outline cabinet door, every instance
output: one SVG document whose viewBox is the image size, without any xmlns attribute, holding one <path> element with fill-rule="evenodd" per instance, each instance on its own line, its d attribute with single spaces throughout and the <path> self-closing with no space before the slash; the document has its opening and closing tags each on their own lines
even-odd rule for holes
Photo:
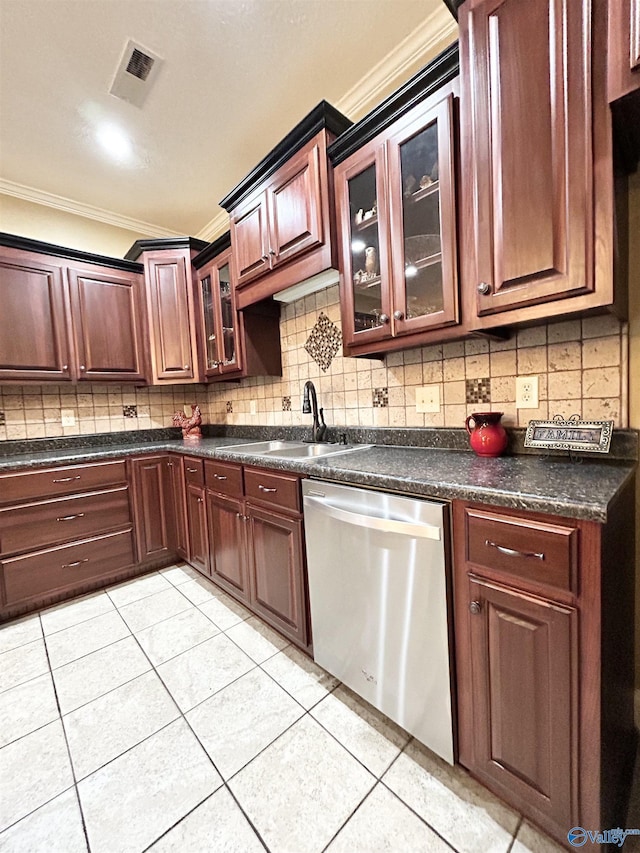
<svg viewBox="0 0 640 853">
<path fill-rule="evenodd" d="M 389 253 L 387 241 L 388 225 L 385 146 L 380 144 L 368 147 L 350 157 L 337 167 L 334 176 L 335 180 L 338 230 L 341 235 L 341 266 L 344 278 L 342 305 L 342 321 L 345 344 L 360 344 L 383 340 L 391 335 L 390 317 L 391 312 Z"/>
<path fill-rule="evenodd" d="M 269 215 L 269 253 L 272 259 L 272 268 L 323 242 L 321 209 L 320 156 L 319 146 L 317 144 L 308 151 L 304 150 L 290 159 L 286 167 L 278 171 L 274 184 L 268 189 Z"/>
<path fill-rule="evenodd" d="M 246 523 L 241 500 L 221 495 L 208 489 L 207 494 L 207 510 L 209 529 L 209 541 L 212 579 L 239 600 L 249 601 L 249 589 L 246 564 L 245 531 Z"/>
<path fill-rule="evenodd" d="M 464 248 L 462 252 L 463 288 L 470 294 L 480 317 L 594 290 L 592 124 L 591 93 L 591 3 L 568 0 L 529 0 L 523 3 L 506 0 L 470 0 L 460 8 L 461 89 L 461 127 Z"/>
<path fill-rule="evenodd" d="M 163 455 L 134 460 L 132 464 L 134 487 L 135 523 L 138 558 L 138 562 L 169 555 L 171 551 L 167 513 L 167 507 L 170 506 L 167 471 L 168 456 Z"/>
<path fill-rule="evenodd" d="M 576 822 L 575 733 L 577 729 L 577 661 L 575 656 L 577 619 L 575 610 L 469 577 L 469 616 L 473 696 L 474 742 L 475 764 L 469 769 L 496 790 L 503 790 L 507 798 L 517 797 L 538 813 L 554 821 L 564 831 Z"/>
<path fill-rule="evenodd" d="M 640 0 L 617 0 L 609 4 L 608 59 L 608 94 L 610 103 L 640 88 Z"/>
<path fill-rule="evenodd" d="M 186 500 L 183 461 L 182 457 L 173 456 L 166 462 L 168 473 L 168 508 L 169 538 L 170 548 L 185 560 L 189 560 L 188 543 L 186 527 Z"/>
<path fill-rule="evenodd" d="M 65 301 L 61 268 L 17 252 L 5 251 L 0 256 L 0 381 L 13 379 L 66 381 L 71 379 L 69 346 L 66 324 Z"/>
<path fill-rule="evenodd" d="M 266 192 L 261 192 L 258 196 L 250 199 L 242 204 L 235 210 L 231 223 L 231 235 L 234 261 L 236 272 L 236 285 L 240 287 L 270 269 L 271 265 L 269 252 L 268 219 Z"/>
<path fill-rule="evenodd" d="M 453 324 L 459 321 L 458 298 L 456 223 L 454 189 L 453 95 L 449 96 L 424 114 L 413 112 L 387 141 L 390 196 L 390 220 L 393 280 L 393 310 L 391 324 L 394 335 L 402 335 Z"/>
<path fill-rule="evenodd" d="M 78 379 L 96 381 L 115 379 L 121 381 L 144 380 L 144 366 L 142 352 L 140 276 L 97 267 L 93 270 L 68 268 L 68 273 L 72 310 L 78 374 Z"/>
<path fill-rule="evenodd" d="M 145 278 L 150 329 L 153 381 L 183 382 L 194 379 L 196 361 L 191 267 L 189 252 L 164 250 L 145 254 Z"/>
<path fill-rule="evenodd" d="M 193 566 L 204 573 L 210 574 L 205 497 L 205 489 L 201 486 L 189 484 L 186 487 L 186 501 L 189 561 Z"/>
<path fill-rule="evenodd" d="M 228 250 L 213 260 L 199 275 L 200 299 L 202 315 L 200 322 L 204 353 L 203 361 L 205 377 L 210 378 L 241 371 L 239 331 L 240 325 L 235 300 L 235 292 L 232 286 L 231 274 L 232 250 Z"/>
<path fill-rule="evenodd" d="M 249 564 L 252 608 L 264 619 L 301 646 L 306 646 L 308 642 L 305 570 L 303 543 L 302 520 L 276 513 L 247 504 Z"/>
</svg>

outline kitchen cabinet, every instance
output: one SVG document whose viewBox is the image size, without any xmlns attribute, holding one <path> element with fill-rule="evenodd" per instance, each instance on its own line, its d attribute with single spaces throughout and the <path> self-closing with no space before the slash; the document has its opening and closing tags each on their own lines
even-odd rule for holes
<svg viewBox="0 0 640 853">
<path fill-rule="evenodd" d="M 184 560 L 189 560 L 188 541 L 186 523 L 186 495 L 183 457 L 176 454 L 171 454 L 166 463 L 168 476 L 168 488 L 169 548 Z"/>
<path fill-rule="evenodd" d="M 0 474 L 0 617 L 6 618 L 89 589 L 130 569 L 135 563 L 132 516 L 126 465 L 121 460 Z"/>
<path fill-rule="evenodd" d="M 207 381 L 223 380 L 256 375 L 282 375 L 279 325 L 279 304 L 272 302 L 264 302 L 238 313 L 236 305 L 236 293 L 233 285 L 231 241 L 229 231 L 193 258 L 198 283 L 196 305 L 201 377 Z"/>
<path fill-rule="evenodd" d="M 335 223 L 332 204 L 333 182 L 327 159 L 327 145 L 352 123 L 324 100 L 296 126 L 279 145 L 274 148 L 243 181 L 220 202 L 231 215 L 231 240 L 238 308 L 242 309 L 336 265 L 335 238 Z"/>
<path fill-rule="evenodd" d="M 170 497 L 169 488 L 168 463 L 170 459 L 167 454 L 159 454 L 132 460 L 132 476 L 134 493 L 135 523 L 138 562 L 142 563 L 151 559 L 155 560 L 170 556 L 172 552 L 170 538 L 170 521 L 169 514 L 173 501 Z"/>
<path fill-rule="evenodd" d="M 341 268 L 343 275 L 341 299 L 343 333 L 346 353 L 353 355 L 382 352 L 429 342 L 436 331 L 438 340 L 442 339 L 442 330 L 459 323 L 455 198 L 454 129 L 454 82 L 428 97 L 335 168 L 337 217 L 341 234 Z"/>
<path fill-rule="evenodd" d="M 611 103 L 640 90 L 640 0 L 619 0 L 609 4 L 608 27 L 608 98 Z"/>
<path fill-rule="evenodd" d="M 142 326 L 143 320 L 142 279 L 136 265 L 120 261 L 121 268 L 86 262 L 90 255 L 2 234 L 1 242 L 10 244 L 0 248 L 0 297 L 4 306 L 0 322 L 0 381 L 145 381 L 145 367 Z M 57 252 L 71 255 L 71 261 Z"/>
<path fill-rule="evenodd" d="M 207 460 L 205 464 L 210 545 L 211 578 L 226 591 L 242 602 L 265 621 L 301 647 L 307 649 L 310 643 L 304 545 L 299 476 Z"/>
<path fill-rule="evenodd" d="M 195 282 L 191 261 L 197 252 L 205 248 L 206 243 L 189 238 L 176 238 L 172 240 L 142 240 L 135 243 L 126 255 L 128 259 L 136 260 L 143 256 L 147 316 L 150 347 L 150 383 L 156 385 L 199 382 L 195 311 Z"/>
<path fill-rule="evenodd" d="M 208 544 L 205 493 L 204 466 L 203 460 L 195 457 L 184 457 L 184 470 L 186 489 L 186 520 L 189 560 L 192 566 L 202 572 L 209 574 Z"/>
<path fill-rule="evenodd" d="M 564 844 L 568 826 L 622 826 L 633 766 L 633 598 L 633 537 L 623 497 L 608 525 L 454 501 L 454 603 L 458 691 L 459 761 L 480 781 Z"/>
<path fill-rule="evenodd" d="M 622 291 L 617 294 L 620 304 L 615 304 L 613 280 L 614 197 L 610 118 L 606 95 L 606 2 L 595 0 L 591 3 L 568 0 L 532 0 L 526 3 L 509 0 L 468 0 L 459 9 L 461 89 L 460 106 L 461 175 L 461 278 L 466 310 L 475 331 L 607 307 L 624 312 Z"/>
</svg>

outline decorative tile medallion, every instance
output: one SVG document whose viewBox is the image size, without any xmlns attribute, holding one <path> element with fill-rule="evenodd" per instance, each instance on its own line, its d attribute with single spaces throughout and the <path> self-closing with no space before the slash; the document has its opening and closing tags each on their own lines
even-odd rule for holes
<svg viewBox="0 0 640 853">
<path fill-rule="evenodd" d="M 226 401 L 226 413 L 233 413 L 233 405 L 232 401 Z"/>
<path fill-rule="evenodd" d="M 372 404 L 374 408 L 388 407 L 389 401 L 388 387 L 384 387 L 380 388 L 376 388 L 372 390 Z"/>
<path fill-rule="evenodd" d="M 470 404 L 483 403 L 491 403 L 491 383 L 490 378 L 482 378 L 478 379 L 466 379 L 466 403 Z"/>
<path fill-rule="evenodd" d="M 342 338 L 340 330 L 328 317 L 325 313 L 321 312 L 304 346 L 307 352 L 323 371 L 327 371 L 333 359 L 340 349 L 342 342 Z"/>
<path fill-rule="evenodd" d="M 291 397 L 289 396 L 283 396 L 282 399 L 282 411 L 291 411 Z"/>
<path fill-rule="evenodd" d="M 123 405 L 122 410 L 124 418 L 137 418 L 138 416 L 137 405 Z"/>
<path fill-rule="evenodd" d="M 0 411 L 0 426 L 5 425 L 6 421 L 5 417 L 5 413 L 2 411 Z"/>
</svg>

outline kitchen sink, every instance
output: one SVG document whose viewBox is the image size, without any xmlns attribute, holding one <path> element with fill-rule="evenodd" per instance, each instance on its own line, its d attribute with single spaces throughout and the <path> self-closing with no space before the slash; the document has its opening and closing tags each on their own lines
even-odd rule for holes
<svg viewBox="0 0 640 853">
<path fill-rule="evenodd" d="M 287 448 L 272 450 L 265 455 L 292 458 L 310 458 L 321 457 L 348 452 L 368 447 L 368 445 L 361 445 L 355 446 L 336 444 L 305 444 Z"/>
<path fill-rule="evenodd" d="M 301 443 L 288 441 L 274 440 L 272 441 L 265 441 L 232 445 L 227 445 L 219 449 L 228 450 L 256 455 L 260 455 L 277 452 L 287 449 L 293 450 L 303 446 Z"/>
</svg>

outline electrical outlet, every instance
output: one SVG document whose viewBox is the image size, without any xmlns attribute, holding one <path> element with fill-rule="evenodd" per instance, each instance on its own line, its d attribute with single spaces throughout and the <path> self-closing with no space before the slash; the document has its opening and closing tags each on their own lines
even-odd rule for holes
<svg viewBox="0 0 640 853">
<path fill-rule="evenodd" d="M 416 412 L 421 413 L 435 413 L 439 412 L 441 407 L 440 400 L 440 388 L 438 384 L 423 386 L 416 388 Z"/>
<path fill-rule="evenodd" d="M 250 414 L 254 415 L 257 414 L 257 401 L 255 400 L 251 400 L 250 403 Z"/>
<path fill-rule="evenodd" d="M 539 405 L 538 376 L 516 377 L 516 408 L 523 409 L 537 409 Z"/>
<path fill-rule="evenodd" d="M 72 409 L 61 409 L 61 426 L 75 426 L 76 422 L 75 411 Z"/>
</svg>

